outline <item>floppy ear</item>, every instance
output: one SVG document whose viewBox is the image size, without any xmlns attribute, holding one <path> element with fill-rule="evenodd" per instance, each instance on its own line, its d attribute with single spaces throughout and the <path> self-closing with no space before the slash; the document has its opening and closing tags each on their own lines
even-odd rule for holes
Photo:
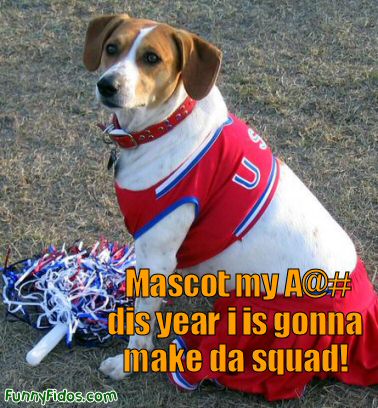
<svg viewBox="0 0 378 408">
<path fill-rule="evenodd" d="M 83 60 L 85 67 L 90 71 L 94 71 L 98 68 L 100 64 L 103 46 L 105 42 L 116 28 L 125 20 L 131 18 L 126 14 L 121 14 L 117 15 L 106 15 L 95 18 L 91 20 L 87 29 L 84 49 Z"/>
<path fill-rule="evenodd" d="M 179 51 L 180 59 L 180 65 L 183 83 L 188 95 L 197 100 L 204 98 L 210 91 L 214 84 L 218 75 L 221 63 L 222 55 L 221 51 L 216 47 L 198 36 L 182 30 L 176 30 L 173 35 Z"/>
</svg>

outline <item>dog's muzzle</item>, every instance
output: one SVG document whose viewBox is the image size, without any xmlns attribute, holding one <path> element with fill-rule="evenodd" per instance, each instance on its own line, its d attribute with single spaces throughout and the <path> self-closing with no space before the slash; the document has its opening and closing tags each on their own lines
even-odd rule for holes
<svg viewBox="0 0 378 408">
<path fill-rule="evenodd" d="M 119 82 L 114 75 L 109 75 L 111 76 L 106 76 L 100 79 L 97 83 L 97 87 L 99 92 L 102 97 L 109 98 L 115 96 L 118 92 L 120 88 L 120 84 Z"/>
</svg>

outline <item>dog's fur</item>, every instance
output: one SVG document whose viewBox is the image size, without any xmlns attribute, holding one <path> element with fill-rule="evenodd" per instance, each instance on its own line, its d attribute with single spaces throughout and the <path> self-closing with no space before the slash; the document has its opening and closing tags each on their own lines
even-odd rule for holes
<svg viewBox="0 0 378 408">
<path fill-rule="evenodd" d="M 101 78 L 108 78 L 117 86 L 117 94 L 104 98 L 96 87 L 97 99 L 115 112 L 122 127 L 130 131 L 139 131 L 168 117 L 189 96 L 199 101 L 192 114 L 162 138 L 130 150 L 122 150 L 116 166 L 116 181 L 121 187 L 133 190 L 144 190 L 166 177 L 175 169 L 208 137 L 227 119 L 227 107 L 215 83 L 221 60 L 221 52 L 214 46 L 191 33 L 149 20 L 134 19 L 124 15 L 102 16 L 91 21 L 87 32 L 84 55 L 84 63 L 88 70 L 93 71 L 99 68 L 102 72 Z M 215 273 L 222 268 L 233 276 L 237 272 L 280 274 L 281 292 L 288 268 L 299 267 L 302 273 L 313 268 L 321 268 L 331 275 L 336 271 L 353 271 L 357 261 L 356 249 L 349 237 L 313 195 L 286 165 L 282 163 L 279 183 L 272 201 L 258 222 L 247 235 L 210 260 L 184 271 L 198 274 Z M 149 267 L 152 273 L 172 274 L 176 267 L 176 254 L 194 219 L 194 204 L 185 204 L 178 208 L 145 233 L 135 242 L 137 269 Z M 127 375 L 123 370 L 123 354 L 105 360 L 100 367 L 102 372 L 115 379 L 120 379 Z M 161 305 L 161 299 L 151 298 L 139 298 L 136 302 L 136 312 L 148 311 L 152 318 Z M 135 336 L 130 337 L 129 348 L 153 348 L 152 336 Z M 157 54 L 161 60 L 155 64 L 147 64 L 144 57 L 149 51 Z M 116 46 L 117 53 L 109 55 L 107 51 L 109 44 Z M 234 288 L 231 279 L 228 289 Z"/>
</svg>

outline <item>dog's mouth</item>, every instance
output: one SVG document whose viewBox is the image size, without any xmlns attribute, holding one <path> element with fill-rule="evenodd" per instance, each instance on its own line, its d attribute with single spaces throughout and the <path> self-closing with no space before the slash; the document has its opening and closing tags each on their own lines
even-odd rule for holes
<svg viewBox="0 0 378 408">
<path fill-rule="evenodd" d="M 100 103 L 104 105 L 106 107 L 112 109 L 127 109 L 132 110 L 142 108 L 144 108 L 148 105 L 145 103 L 140 103 L 131 107 L 129 107 L 126 105 L 122 105 L 111 100 L 101 97 L 100 99 Z"/>
<path fill-rule="evenodd" d="M 109 108 L 122 108 L 122 106 L 110 100 L 106 99 L 102 97 L 101 96 L 100 102 L 105 106 Z"/>
<path fill-rule="evenodd" d="M 124 109 L 131 110 L 148 107 L 146 102 L 140 102 L 136 104 L 130 104 L 127 100 L 122 94 L 118 93 L 115 95 L 108 96 L 106 95 L 102 95 L 96 86 L 96 97 L 97 101 L 107 108 L 113 110 L 115 109 L 126 110 Z"/>
</svg>

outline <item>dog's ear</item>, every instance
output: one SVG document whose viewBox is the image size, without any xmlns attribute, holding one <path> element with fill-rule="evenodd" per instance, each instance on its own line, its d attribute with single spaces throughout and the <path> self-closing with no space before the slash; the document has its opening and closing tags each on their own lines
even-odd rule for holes
<svg viewBox="0 0 378 408">
<path fill-rule="evenodd" d="M 83 60 L 85 67 L 90 71 L 95 71 L 100 65 L 103 46 L 105 42 L 116 28 L 125 20 L 131 18 L 126 14 L 119 14 L 117 15 L 106 15 L 95 18 L 91 20 L 87 29 L 84 49 Z"/>
<path fill-rule="evenodd" d="M 196 35 L 183 30 L 174 30 L 173 37 L 179 51 L 180 61 L 180 66 L 183 83 L 188 95 L 197 100 L 204 98 L 210 91 L 214 84 L 218 75 L 221 63 L 222 53 L 218 48 L 206 41 Z"/>
</svg>

